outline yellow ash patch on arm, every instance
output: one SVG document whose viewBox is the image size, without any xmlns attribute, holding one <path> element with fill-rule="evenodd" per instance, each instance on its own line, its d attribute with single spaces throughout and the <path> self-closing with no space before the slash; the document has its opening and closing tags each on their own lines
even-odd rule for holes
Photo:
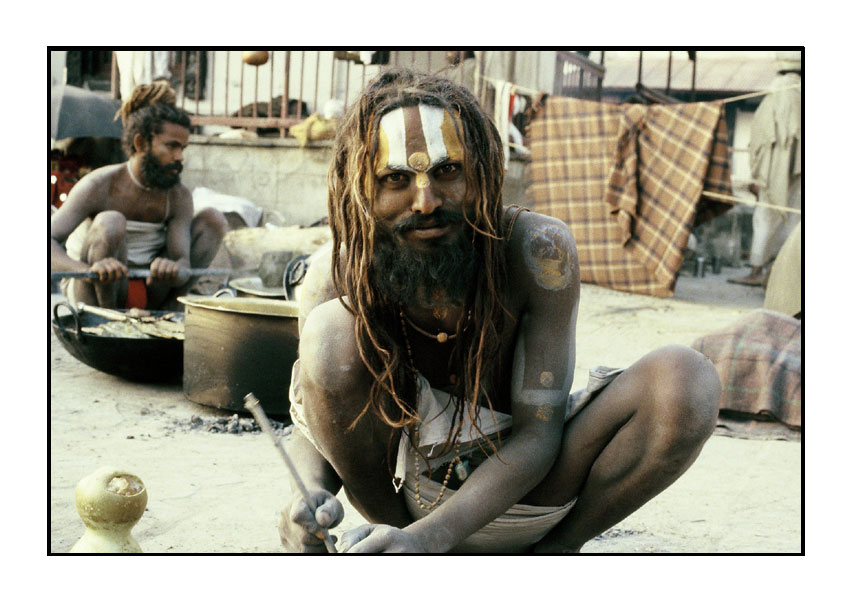
<svg viewBox="0 0 850 603">
<path fill-rule="evenodd" d="M 542 404 L 537 410 L 535 416 L 538 419 L 545 422 L 550 420 L 554 413 L 554 407 L 550 404 Z"/>
<path fill-rule="evenodd" d="M 525 259 L 538 285 L 547 290 L 558 290 L 566 288 L 571 277 L 569 248 L 565 235 L 555 227 L 546 227 L 533 233 L 527 240 L 525 246 Z"/>
</svg>

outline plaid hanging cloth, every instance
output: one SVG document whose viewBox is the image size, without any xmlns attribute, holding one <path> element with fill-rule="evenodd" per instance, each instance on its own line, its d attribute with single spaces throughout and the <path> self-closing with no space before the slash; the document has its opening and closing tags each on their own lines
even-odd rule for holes
<svg viewBox="0 0 850 603">
<path fill-rule="evenodd" d="M 672 296 L 677 273 L 681 266 L 688 237 L 694 226 L 730 209 L 729 205 L 701 198 L 703 190 L 731 194 L 731 188 L 726 129 L 722 102 L 661 105 L 618 105 L 550 96 L 541 116 L 532 123 L 530 184 L 535 210 L 565 220 L 576 238 L 583 281 L 629 292 L 665 297 Z"/>
</svg>

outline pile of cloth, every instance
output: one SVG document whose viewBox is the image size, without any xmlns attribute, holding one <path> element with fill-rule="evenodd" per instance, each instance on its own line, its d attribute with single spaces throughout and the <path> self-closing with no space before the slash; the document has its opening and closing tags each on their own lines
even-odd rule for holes
<svg viewBox="0 0 850 603">
<path fill-rule="evenodd" d="M 530 127 L 531 161 L 529 181 L 534 210 L 566 221 L 576 239 L 582 281 L 623 291 L 663 297 L 672 296 L 692 228 L 730 209 L 731 205 L 702 197 L 706 191 L 728 195 L 732 193 L 724 105 L 720 102 L 686 103 L 662 105 L 614 104 L 551 96 Z"/>
<path fill-rule="evenodd" d="M 727 326 L 697 339 L 691 346 L 706 356 L 714 363 L 722 384 L 722 393 L 720 402 L 721 420 L 719 424 L 729 430 L 751 435 L 758 432 L 786 439 L 790 437 L 788 430 L 799 433 L 802 428 L 802 321 L 782 313 L 759 308 Z"/>
</svg>

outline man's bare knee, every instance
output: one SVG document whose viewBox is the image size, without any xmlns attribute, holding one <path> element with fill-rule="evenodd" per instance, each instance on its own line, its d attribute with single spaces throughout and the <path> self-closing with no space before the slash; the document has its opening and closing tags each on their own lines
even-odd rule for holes
<svg viewBox="0 0 850 603">
<path fill-rule="evenodd" d="M 663 348 L 653 354 L 653 369 L 652 404 L 655 412 L 658 429 L 673 447 L 682 446 L 686 448 L 702 444 L 713 432 L 717 418 L 721 386 L 716 370 L 710 360 L 698 352 L 685 346 L 674 345 Z"/>
<path fill-rule="evenodd" d="M 226 218 L 221 212 L 213 208 L 204 208 L 192 220 L 191 233 L 192 246 L 190 260 L 193 267 L 200 268 L 205 268 L 212 262 L 229 228 Z"/>
<path fill-rule="evenodd" d="M 98 213 L 94 218 L 88 233 L 88 239 L 93 242 L 104 244 L 112 248 L 117 248 L 123 240 L 126 232 L 126 218 L 120 212 L 111 210 Z"/>
<path fill-rule="evenodd" d="M 207 233 L 219 239 L 223 239 L 227 233 L 229 228 L 228 222 L 223 213 L 213 208 L 205 208 L 197 213 L 192 222 L 192 230 L 193 234 Z"/>
</svg>

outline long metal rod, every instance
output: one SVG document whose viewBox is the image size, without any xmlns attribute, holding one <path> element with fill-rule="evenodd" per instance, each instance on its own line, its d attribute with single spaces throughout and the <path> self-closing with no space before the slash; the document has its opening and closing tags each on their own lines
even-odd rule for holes
<svg viewBox="0 0 850 603">
<path fill-rule="evenodd" d="M 301 51 L 301 57 L 299 77 L 298 106 L 298 111 L 297 116 L 300 121 L 303 115 L 303 103 L 305 96 L 303 91 L 304 87 L 303 83 L 304 81 L 304 74 L 306 51 Z"/>
<path fill-rule="evenodd" d="M 318 93 L 319 85 L 319 76 L 320 72 L 319 69 L 320 65 L 321 51 L 316 51 L 316 71 L 314 91 L 314 113 L 319 113 Z"/>
<path fill-rule="evenodd" d="M 251 392 L 244 397 L 245 408 L 250 411 L 261 428 L 271 438 L 281 455 L 309 509 L 315 518 L 317 510 L 310 497 L 306 488 L 289 456 L 280 442 L 274 435 L 274 431 L 257 398 Z M 318 536 L 324 543 L 329 553 L 336 553 L 337 551 L 327 528 L 320 527 Z"/>
<path fill-rule="evenodd" d="M 737 203 L 757 207 L 763 207 L 769 209 L 802 215 L 801 209 L 790 207 L 776 205 L 758 201 L 753 201 L 734 196 L 726 195 L 709 191 L 702 191 L 703 196 L 723 202 L 732 204 Z"/>
<path fill-rule="evenodd" d="M 180 271 L 181 276 L 187 273 L 190 277 L 205 276 L 232 275 L 236 272 L 230 269 L 218 268 L 195 268 L 193 269 L 185 269 Z M 64 278 L 84 278 L 99 279 L 98 273 L 85 271 L 76 272 L 72 271 L 58 271 L 51 273 L 51 280 L 56 280 Z M 151 273 L 151 269 L 128 269 L 128 279 L 136 279 L 147 278 Z M 255 271 L 247 271 L 252 273 Z"/>
<path fill-rule="evenodd" d="M 195 84 L 194 88 L 195 96 L 195 104 L 194 113 L 199 113 L 198 106 L 199 108 L 201 77 L 201 51 L 196 51 L 195 56 L 196 60 L 195 69 Z"/>
<path fill-rule="evenodd" d="M 186 89 L 186 77 L 187 57 L 188 51 L 182 51 L 181 56 L 181 70 L 182 74 L 181 89 L 181 108 L 185 111 Z"/>
<path fill-rule="evenodd" d="M 229 82 L 230 76 L 230 51 L 225 51 L 225 84 L 224 82 L 225 90 L 225 102 L 224 100 L 225 108 L 225 115 L 229 114 L 228 113 L 229 88 L 230 88 Z"/>
<path fill-rule="evenodd" d="M 212 74 L 210 80 L 210 116 L 214 115 L 215 83 L 216 75 L 215 71 L 216 63 L 216 51 L 210 51 L 210 63 L 211 61 L 210 73 Z"/>
</svg>

